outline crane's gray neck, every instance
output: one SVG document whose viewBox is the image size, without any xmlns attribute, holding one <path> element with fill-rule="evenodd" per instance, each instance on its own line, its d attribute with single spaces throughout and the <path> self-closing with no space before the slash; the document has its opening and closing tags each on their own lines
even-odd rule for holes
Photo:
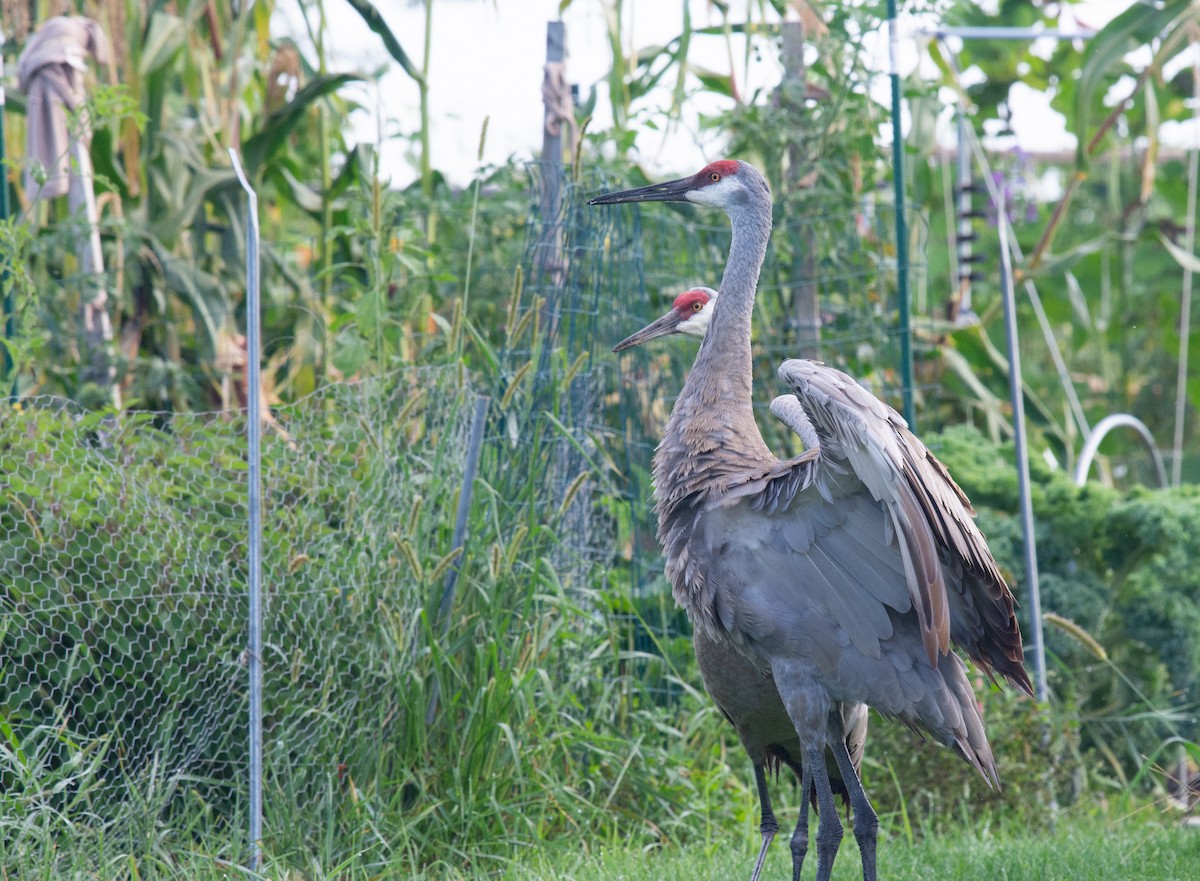
<svg viewBox="0 0 1200 881">
<path fill-rule="evenodd" d="M 771 202 L 766 188 L 760 195 L 727 209 L 733 228 L 731 248 L 712 322 L 673 411 L 655 459 L 655 491 L 662 528 L 679 502 L 705 487 L 717 487 L 747 468 L 776 461 L 762 439 L 752 410 L 751 322 L 757 282 L 771 232 Z"/>
<path fill-rule="evenodd" d="M 771 231 L 771 205 L 768 197 L 735 206 L 729 211 L 733 232 L 729 255 L 721 283 L 720 294 L 712 321 L 685 386 L 685 391 L 716 387 L 722 391 L 720 403 L 727 408 L 751 413 L 752 396 L 751 325 L 757 285 Z"/>
</svg>

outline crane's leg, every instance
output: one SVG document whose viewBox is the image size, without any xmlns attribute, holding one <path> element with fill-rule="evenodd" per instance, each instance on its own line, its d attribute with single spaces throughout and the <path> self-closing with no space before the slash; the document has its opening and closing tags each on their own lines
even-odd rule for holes
<svg viewBox="0 0 1200 881">
<path fill-rule="evenodd" d="M 754 773 L 760 801 L 761 813 L 760 829 L 762 836 L 762 845 L 752 874 L 751 881 L 758 881 L 763 867 L 768 848 L 779 828 L 771 806 L 764 765 L 762 762 L 754 762 Z"/>
<path fill-rule="evenodd" d="M 801 770 L 801 801 L 798 821 L 792 836 L 790 843 L 793 867 L 793 881 L 800 881 L 802 865 L 807 854 L 809 840 L 808 813 L 810 794 L 812 790 L 813 780 L 811 770 L 811 762 L 805 762 Z"/>
<path fill-rule="evenodd" d="M 843 828 L 839 818 L 826 765 L 823 747 L 813 748 L 806 749 L 805 773 L 811 769 L 816 794 L 819 823 L 817 838 L 818 863 L 816 881 L 830 881 L 832 868 L 843 834 Z"/>
<path fill-rule="evenodd" d="M 830 746 L 847 789 L 854 818 L 853 825 L 853 832 L 860 849 L 864 881 L 876 881 L 876 851 L 878 820 L 854 767 L 843 737 L 832 737 Z"/>
<path fill-rule="evenodd" d="M 830 693 L 819 683 L 816 669 L 810 661 L 785 657 L 772 657 L 771 669 L 778 691 L 799 738 L 804 751 L 802 782 L 803 798 L 806 803 L 811 791 L 815 793 L 819 822 L 816 840 L 818 862 L 816 881 L 829 881 L 833 865 L 843 834 L 843 830 L 834 801 L 825 755 L 831 705 Z M 805 829 L 794 836 L 804 843 L 807 838 L 807 820 L 804 814 Z M 795 869 L 797 848 L 793 848 Z"/>
</svg>

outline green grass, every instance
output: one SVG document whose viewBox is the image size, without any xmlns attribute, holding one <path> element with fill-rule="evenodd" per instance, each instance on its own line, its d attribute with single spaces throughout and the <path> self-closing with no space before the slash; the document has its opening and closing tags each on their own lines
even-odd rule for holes
<svg viewBox="0 0 1200 881">
<path fill-rule="evenodd" d="M 879 877 L 891 881 L 945 881 L 949 879 L 985 879 L 995 881 L 1190 881 L 1200 876 L 1200 828 L 1182 826 L 1175 815 L 1163 815 L 1147 810 L 1119 817 L 1102 815 L 1065 817 L 1052 828 L 1029 830 L 962 829 L 943 835 L 931 836 L 910 844 L 900 838 L 881 837 L 879 847 Z M 652 876 L 657 881 L 696 881 L 700 879 L 749 879 L 759 840 L 752 828 L 742 834 L 708 847 L 674 848 L 651 853 L 615 848 L 590 855 L 566 857 L 550 850 L 522 865 L 514 866 L 504 877 L 508 881 L 636 881 Z M 833 872 L 834 881 L 851 881 L 861 877 L 858 848 L 848 830 Z M 763 872 L 763 881 L 783 881 L 790 878 L 790 854 L 783 834 L 774 843 Z M 811 851 L 802 878 L 809 879 L 815 875 L 815 851 Z"/>
<path fill-rule="evenodd" d="M 559 836 L 528 848 L 515 858 L 501 855 L 503 842 L 476 841 L 467 852 L 496 854 L 494 859 L 465 858 L 451 853 L 416 873 L 405 845 L 406 831 L 383 823 L 371 830 L 364 825 L 341 842 L 305 852 L 269 848 L 258 874 L 231 864 L 222 856 L 245 851 L 240 835 L 198 822 L 188 833 L 154 826 L 119 844 L 88 828 L 43 817 L 37 828 L 25 827 L 18 850 L 7 849 L 0 836 L 0 878 L 34 881 L 162 881 L 246 878 L 297 881 L 580 881 L 697 881 L 720 878 L 747 881 L 758 848 L 758 834 L 753 822 L 713 828 L 708 839 L 653 848 L 610 838 Z M 943 833 L 926 835 L 910 842 L 896 823 L 885 823 L 879 842 L 879 877 L 888 881 L 945 881 L 952 878 L 1003 881 L 1191 881 L 1200 876 L 1200 827 L 1183 825 L 1179 815 L 1148 804 L 1131 809 L 1121 802 L 1087 813 L 1079 809 L 1065 810 L 1054 824 L 1030 829 L 1013 820 L 976 822 L 945 820 Z M 791 873 L 786 831 L 773 842 L 762 881 L 789 881 Z M 833 874 L 834 881 L 853 881 L 861 876 L 858 848 L 848 829 Z M 805 881 L 815 876 L 815 849 L 803 868 Z M 780 820 L 786 823 L 794 811 L 781 805 Z M 326 823 L 325 834 L 339 835 L 336 823 Z"/>
</svg>

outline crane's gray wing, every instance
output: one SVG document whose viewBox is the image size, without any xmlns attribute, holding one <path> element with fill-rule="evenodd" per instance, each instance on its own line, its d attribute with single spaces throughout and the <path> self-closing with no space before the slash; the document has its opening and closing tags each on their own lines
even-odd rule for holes
<svg viewBox="0 0 1200 881">
<path fill-rule="evenodd" d="M 889 716 L 929 731 L 941 742 L 955 748 L 988 779 L 995 781 L 994 766 L 965 668 L 955 653 L 947 652 L 936 667 L 928 662 L 925 640 L 909 593 L 904 561 L 895 531 L 887 542 L 888 515 L 853 476 L 829 468 L 818 459 L 801 463 L 813 479 L 788 502 L 769 510 L 758 505 L 762 492 L 731 501 L 726 496 L 707 499 L 698 512 L 688 546 L 694 580 L 687 584 L 687 608 L 698 634 L 731 644 L 761 669 L 770 669 L 782 699 L 790 707 L 785 693 L 805 695 L 806 683 L 817 681 L 836 702 L 867 704 Z M 780 479 L 776 473 L 762 479 Z"/>
<path fill-rule="evenodd" d="M 783 363 L 778 374 L 791 389 L 821 448 L 823 458 L 844 462 L 876 499 L 886 506 L 892 523 L 901 536 L 910 588 L 923 627 L 937 632 L 937 647 L 944 651 L 943 631 L 948 613 L 950 635 L 990 676 L 997 672 L 1018 688 L 1032 695 L 1032 687 L 1023 665 L 1023 648 L 1012 594 L 975 522 L 970 502 L 944 466 L 910 430 L 902 417 L 843 373 L 814 361 L 790 360 Z M 930 561 L 936 562 L 936 573 L 929 570 Z"/>
<path fill-rule="evenodd" d="M 906 458 L 901 439 L 890 426 L 886 406 L 844 374 L 810 361 L 790 360 L 781 365 L 778 373 L 796 395 L 796 405 L 789 414 L 788 399 L 776 400 L 771 409 L 810 443 L 818 443 L 823 460 L 846 462 L 851 473 L 886 511 L 890 537 L 895 534 L 911 599 L 921 626 L 922 636 L 930 663 L 936 667 L 938 657 L 948 652 L 950 641 L 950 615 L 938 543 L 922 505 L 921 487 L 906 478 Z"/>
<path fill-rule="evenodd" d="M 881 641 L 893 637 L 893 615 L 912 612 L 904 561 L 883 506 L 863 492 L 855 477 L 823 461 L 815 450 L 744 475 L 743 481 L 699 502 L 687 533 L 683 579 L 689 607 L 699 612 L 702 626 L 738 643 L 767 645 L 770 652 L 825 655 L 836 650 L 835 644 L 821 645 L 831 625 L 840 632 L 834 641 L 852 644 L 858 652 L 878 660 Z M 787 646 L 794 635 L 804 645 Z"/>
<path fill-rule="evenodd" d="M 696 628 L 735 645 L 748 657 L 762 665 L 772 665 L 785 657 L 809 666 L 824 679 L 838 699 L 865 702 L 889 714 L 904 716 L 911 707 L 928 701 L 932 687 L 925 674 L 909 675 L 919 665 L 937 677 L 934 668 L 925 665 L 926 649 L 908 587 L 905 562 L 883 505 L 870 497 L 853 476 L 828 469 L 818 460 L 805 466 L 813 475 L 807 486 L 773 509 L 759 505 L 763 492 L 732 500 L 727 496 L 708 500 L 698 512 L 688 546 L 688 557 L 693 562 L 688 605 Z M 781 475 L 763 476 L 764 484 Z"/>
</svg>

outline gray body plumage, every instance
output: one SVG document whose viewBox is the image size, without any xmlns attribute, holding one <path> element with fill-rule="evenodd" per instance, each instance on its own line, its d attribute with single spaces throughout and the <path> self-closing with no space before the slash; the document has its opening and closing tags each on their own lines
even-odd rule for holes
<svg viewBox="0 0 1200 881">
<path fill-rule="evenodd" d="M 752 664 L 741 652 L 722 641 L 714 640 L 697 630 L 693 640 L 695 654 L 706 689 L 718 708 L 734 728 L 744 749 L 755 766 L 788 765 L 799 777 L 802 773 L 803 751 L 799 737 L 777 689 L 773 676 Z M 867 733 L 867 706 L 860 704 L 849 704 L 839 708 L 848 750 L 856 768 L 861 768 Z M 830 771 L 837 791 L 844 792 L 844 785 L 835 767 Z"/>
<path fill-rule="evenodd" d="M 971 762 L 992 783 L 998 778 L 963 663 L 948 648 L 947 639 L 959 645 L 985 670 L 997 672 L 1028 692 L 1011 596 L 974 522 L 964 496 L 932 454 L 908 431 L 901 418 L 842 373 L 814 362 L 788 361 L 779 372 L 794 394 L 775 401 L 772 410 L 796 430 L 809 424 L 818 444 L 793 460 L 747 460 L 740 472 L 727 465 L 724 482 L 681 481 L 672 476 L 690 471 L 670 455 L 691 442 L 673 418 L 655 460 L 655 475 L 662 541 L 676 598 L 707 638 L 732 644 L 759 669 L 772 672 L 782 692 L 793 687 L 804 701 L 813 685 L 828 692 L 827 701 L 863 702 L 914 727 L 923 728 Z M 686 419 L 692 432 L 706 420 L 703 415 Z M 688 412 L 683 394 L 675 412 Z"/>
</svg>

